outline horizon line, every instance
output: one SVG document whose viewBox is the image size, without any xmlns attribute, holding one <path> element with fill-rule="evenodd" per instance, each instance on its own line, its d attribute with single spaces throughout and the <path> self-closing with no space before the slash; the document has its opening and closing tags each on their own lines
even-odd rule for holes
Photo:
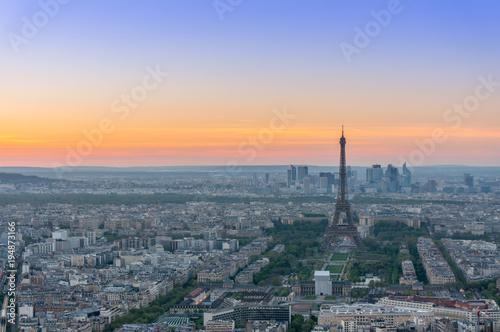
<svg viewBox="0 0 500 332">
<path fill-rule="evenodd" d="M 33 168 L 44 169 L 77 168 L 117 168 L 121 169 L 130 168 L 170 168 L 193 167 L 227 167 L 227 165 L 221 164 L 209 164 L 205 165 L 158 165 L 136 166 L 115 166 L 93 165 L 69 166 L 49 167 L 51 166 L 0 166 L 0 169 L 9 168 Z M 247 165 L 238 165 L 238 167 L 288 167 L 291 165 L 297 166 L 320 167 L 339 167 L 339 165 L 324 165 L 306 164 L 298 163 L 296 164 L 269 164 Z M 437 167 L 500 167 L 500 165 L 475 165 L 453 164 L 434 164 L 432 165 L 422 165 L 416 166 L 410 165 L 406 167 L 410 168 Z M 373 165 L 378 165 L 385 166 L 382 164 L 375 163 L 370 165 L 346 165 L 352 167 L 370 167 Z M 395 164 L 386 164 L 390 166 Z M 402 165 L 395 167 L 404 167 Z"/>
</svg>

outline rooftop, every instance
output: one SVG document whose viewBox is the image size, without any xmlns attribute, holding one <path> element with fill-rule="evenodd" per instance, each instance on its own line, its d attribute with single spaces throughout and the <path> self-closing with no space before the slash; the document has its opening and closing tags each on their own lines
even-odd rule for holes
<svg viewBox="0 0 500 332">
<path fill-rule="evenodd" d="M 328 271 L 315 271 L 314 274 L 314 276 L 328 276 L 328 277 L 330 276 L 330 272 Z"/>
</svg>

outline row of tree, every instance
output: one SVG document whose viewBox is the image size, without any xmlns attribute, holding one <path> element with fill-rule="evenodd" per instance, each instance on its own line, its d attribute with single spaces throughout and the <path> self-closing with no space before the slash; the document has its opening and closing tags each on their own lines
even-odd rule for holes
<svg viewBox="0 0 500 332">
<path fill-rule="evenodd" d="M 416 244 L 419 236 L 427 236 L 429 235 L 425 222 L 418 228 L 410 227 L 403 223 L 398 223 L 382 221 L 375 225 L 374 230 L 374 237 L 363 239 L 369 253 L 355 253 L 353 262 L 349 266 L 347 277 L 352 282 L 357 282 L 361 281 L 361 277 L 369 273 L 380 276 L 385 280 L 385 284 L 399 284 L 399 278 L 402 274 L 401 264 L 403 260 L 411 260 L 415 267 L 417 278 L 423 282 L 427 281 L 424 269 L 420 258 L 418 254 Z M 409 254 L 399 252 L 400 244 L 405 244 L 409 250 Z"/>
<path fill-rule="evenodd" d="M 327 219 L 319 223 L 304 222 L 306 223 L 295 222 L 293 225 L 285 225 L 278 221 L 274 222 L 274 228 L 268 231 L 274 240 L 269 244 L 271 248 L 278 244 L 284 244 L 285 248 L 284 253 L 279 253 L 272 250 L 265 255 L 270 259 L 270 263 L 254 276 L 253 280 L 255 284 L 281 286 L 281 277 L 285 275 L 295 274 L 299 280 L 309 280 L 315 267 L 315 262 L 313 257 L 319 255 L 320 243 L 317 239 L 323 235 L 327 225 Z"/>
<path fill-rule="evenodd" d="M 110 332 L 126 324 L 146 324 L 151 323 L 167 311 L 174 305 L 181 301 L 187 294 L 196 288 L 196 282 L 192 280 L 182 286 L 178 286 L 168 294 L 159 296 L 156 300 L 154 300 L 150 306 L 137 309 L 133 309 L 126 315 L 117 318 L 104 329 L 104 332 Z"/>
</svg>

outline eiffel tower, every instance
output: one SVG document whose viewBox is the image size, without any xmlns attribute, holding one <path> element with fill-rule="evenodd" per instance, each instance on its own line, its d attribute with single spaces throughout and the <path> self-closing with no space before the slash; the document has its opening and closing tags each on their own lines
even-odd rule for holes
<svg viewBox="0 0 500 332">
<path fill-rule="evenodd" d="M 341 152 L 340 150 L 340 162 L 339 171 L 340 175 L 337 199 L 335 206 L 335 210 L 333 218 L 326 231 L 321 248 L 324 249 L 328 248 L 337 237 L 346 236 L 351 237 L 354 241 L 357 247 L 364 247 L 364 245 L 355 226 L 353 221 L 350 203 L 348 199 L 347 186 L 346 157 L 345 149 L 346 141 L 344 134 L 344 129 L 342 125 L 342 136 L 340 139 Z M 345 216 L 347 223 L 343 223 L 343 217 L 341 220 L 341 214 Z"/>
</svg>

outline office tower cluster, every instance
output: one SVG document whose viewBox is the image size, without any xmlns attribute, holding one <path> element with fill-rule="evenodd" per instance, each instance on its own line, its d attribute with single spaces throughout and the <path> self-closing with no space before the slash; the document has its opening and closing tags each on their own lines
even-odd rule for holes
<svg viewBox="0 0 500 332">
<path fill-rule="evenodd" d="M 399 169 L 391 164 L 388 165 L 385 173 L 381 165 L 376 164 L 371 167 L 366 169 L 366 192 L 399 192 L 406 188 L 410 188 L 412 183 L 411 180 L 411 171 L 407 168 L 406 163 L 404 163 L 402 172 L 400 175 Z"/>
<path fill-rule="evenodd" d="M 334 192 L 339 184 L 339 172 L 326 172 L 322 171 L 317 174 L 309 174 L 309 166 L 303 166 L 289 165 L 289 169 L 287 171 L 287 187 L 301 192 L 306 194 L 323 193 L 330 193 Z M 351 170 L 351 166 L 347 166 L 346 171 L 347 183 L 348 187 L 353 189 L 357 182 L 357 178 L 358 172 L 355 170 Z"/>
<path fill-rule="evenodd" d="M 440 174 L 433 174 L 427 180 L 421 171 L 416 178 L 405 162 L 401 167 L 390 164 L 383 168 L 380 164 L 375 164 L 368 168 L 346 166 L 346 186 L 351 194 L 360 193 L 372 194 L 377 193 L 396 193 L 401 192 L 410 193 L 436 193 L 440 192 L 449 193 L 489 193 L 497 185 L 495 181 L 486 181 L 481 178 L 475 178 L 469 173 L 463 174 L 463 181 L 460 177 L 455 183 L 445 182 L 439 179 Z M 274 182 L 275 187 L 274 194 L 282 190 L 287 193 L 313 194 L 331 194 L 336 192 L 340 184 L 340 172 L 328 171 L 315 166 L 295 165 L 290 164 L 286 172 L 286 178 L 281 180 L 277 176 Z M 357 176 L 364 169 L 366 173 L 366 180 Z M 314 172 L 315 168 L 319 171 Z"/>
<path fill-rule="evenodd" d="M 457 188 L 456 193 L 475 193 L 479 192 L 484 193 L 490 193 L 492 188 L 492 187 L 496 187 L 496 181 L 486 181 L 482 179 L 475 180 L 474 176 L 469 173 L 464 173 L 464 181 L 462 187 Z"/>
<path fill-rule="evenodd" d="M 410 193 L 436 193 L 440 192 L 449 193 L 488 193 L 497 186 L 497 182 L 475 177 L 468 173 L 463 174 L 463 181 L 461 175 L 455 182 L 443 181 L 440 173 L 432 174 L 426 179 L 426 171 L 421 171 L 415 176 L 405 162 L 402 167 L 391 164 L 384 167 L 379 164 L 375 164 L 368 168 L 346 166 L 346 186 L 351 194 L 362 193 L 372 194 L 377 193 L 396 193 L 401 192 Z M 286 172 L 286 177 L 281 179 L 277 176 L 273 183 L 277 188 L 275 192 L 281 190 L 286 193 L 309 194 L 331 194 L 336 192 L 340 184 L 340 173 L 336 171 L 329 171 L 322 167 L 290 164 Z M 364 170 L 367 178 L 357 176 Z M 283 171 L 275 174 L 285 175 Z"/>
<path fill-rule="evenodd" d="M 288 187 L 290 187 L 297 183 L 299 184 L 303 183 L 304 179 L 309 177 L 308 166 L 298 166 L 290 165 L 289 169 L 287 171 L 287 183 Z"/>
<path fill-rule="evenodd" d="M 297 166 L 291 165 L 287 171 L 287 186 L 290 188 L 295 186 L 300 189 L 302 187 L 305 193 L 310 193 L 311 185 L 311 179 L 309 175 L 309 171 L 308 166 Z"/>
</svg>

